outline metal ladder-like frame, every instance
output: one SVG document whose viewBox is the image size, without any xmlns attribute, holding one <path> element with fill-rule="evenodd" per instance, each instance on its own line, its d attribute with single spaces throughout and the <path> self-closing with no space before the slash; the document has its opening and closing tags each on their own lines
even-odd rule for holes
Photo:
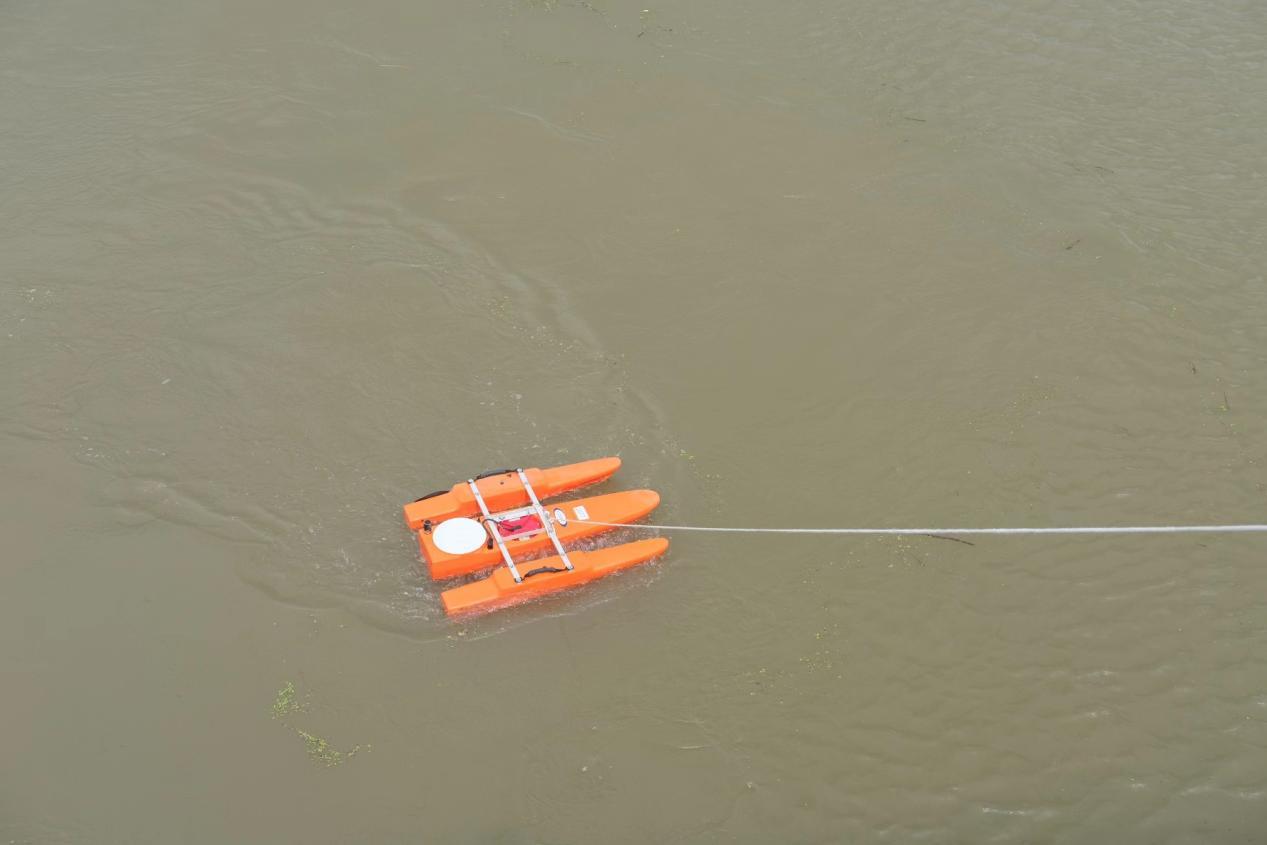
<svg viewBox="0 0 1267 845">
<path fill-rule="evenodd" d="M 523 469 L 519 467 L 516 471 L 524 488 L 531 500 L 533 509 L 536 513 L 563 563 L 569 572 L 574 568 L 566 550 L 555 532 L 552 519 L 541 504 Z M 498 547 L 504 562 L 516 583 L 522 582 L 523 577 L 516 566 L 481 493 L 475 479 L 468 479 L 468 484 L 485 519 L 486 524 L 491 523 L 488 527 L 491 536 Z"/>
<path fill-rule="evenodd" d="M 517 471 L 522 484 L 530 497 L 534 508 L 553 544 L 568 571 L 573 571 L 573 565 L 566 550 L 563 546 L 556 533 L 550 516 L 541 504 L 534 490 L 529 482 L 524 470 L 520 467 Z"/>
<path fill-rule="evenodd" d="M 505 563 L 515 582 L 520 583 L 523 579 L 516 566 L 497 528 L 496 522 L 493 518 L 482 496 L 474 479 L 468 479 L 468 483 L 484 516 L 486 525 L 492 538 L 496 542 Z"/>
</svg>

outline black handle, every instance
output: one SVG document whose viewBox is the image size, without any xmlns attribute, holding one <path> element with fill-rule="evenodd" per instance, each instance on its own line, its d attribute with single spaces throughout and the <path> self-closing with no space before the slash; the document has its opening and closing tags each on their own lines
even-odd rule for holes
<svg viewBox="0 0 1267 845">
<path fill-rule="evenodd" d="M 523 574 L 523 580 L 539 574 L 550 573 L 559 573 L 567 571 L 565 568 L 542 566 L 529 571 Z"/>
</svg>

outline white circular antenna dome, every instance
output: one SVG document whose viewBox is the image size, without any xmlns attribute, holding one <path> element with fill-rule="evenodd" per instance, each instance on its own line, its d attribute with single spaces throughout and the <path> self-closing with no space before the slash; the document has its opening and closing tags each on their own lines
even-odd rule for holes
<svg viewBox="0 0 1267 845">
<path fill-rule="evenodd" d="M 483 546 L 488 540 L 488 535 L 482 523 L 471 518 L 452 518 L 441 523 L 434 529 L 432 537 L 435 544 L 441 551 L 450 554 L 467 554 Z"/>
</svg>

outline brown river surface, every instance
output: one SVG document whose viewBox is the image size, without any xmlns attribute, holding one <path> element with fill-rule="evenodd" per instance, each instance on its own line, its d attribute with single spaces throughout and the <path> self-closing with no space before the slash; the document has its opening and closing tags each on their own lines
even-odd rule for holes
<svg viewBox="0 0 1267 845">
<path fill-rule="evenodd" d="M 1267 521 L 1267 13 L 1261 2 L 707 0 L 661 5 L 616 0 L 300 3 L 8 0 L 0 15 L 0 843 L 1036 843 L 1267 843 L 1267 536 L 872 538 L 676 534 L 666 559 L 575 592 L 463 622 L 446 621 L 399 514 L 402 502 L 494 466 L 547 466 L 617 453 L 626 466 L 603 490 L 649 486 L 663 494 L 662 523 L 811 526 L 1164 524 Z"/>
</svg>

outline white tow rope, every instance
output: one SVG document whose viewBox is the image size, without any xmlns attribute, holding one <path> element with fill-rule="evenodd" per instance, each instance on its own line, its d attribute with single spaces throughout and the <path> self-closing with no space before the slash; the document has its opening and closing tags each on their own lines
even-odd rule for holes
<svg viewBox="0 0 1267 845">
<path fill-rule="evenodd" d="M 725 533 L 843 535 L 1105 535 L 1128 534 L 1195 534 L 1218 533 L 1267 533 L 1267 524 L 1195 525 L 1036 527 L 954 528 L 809 528 L 723 527 L 650 524 L 645 523 L 629 524 L 573 519 L 572 522 L 603 527 L 647 530 Z"/>
</svg>

